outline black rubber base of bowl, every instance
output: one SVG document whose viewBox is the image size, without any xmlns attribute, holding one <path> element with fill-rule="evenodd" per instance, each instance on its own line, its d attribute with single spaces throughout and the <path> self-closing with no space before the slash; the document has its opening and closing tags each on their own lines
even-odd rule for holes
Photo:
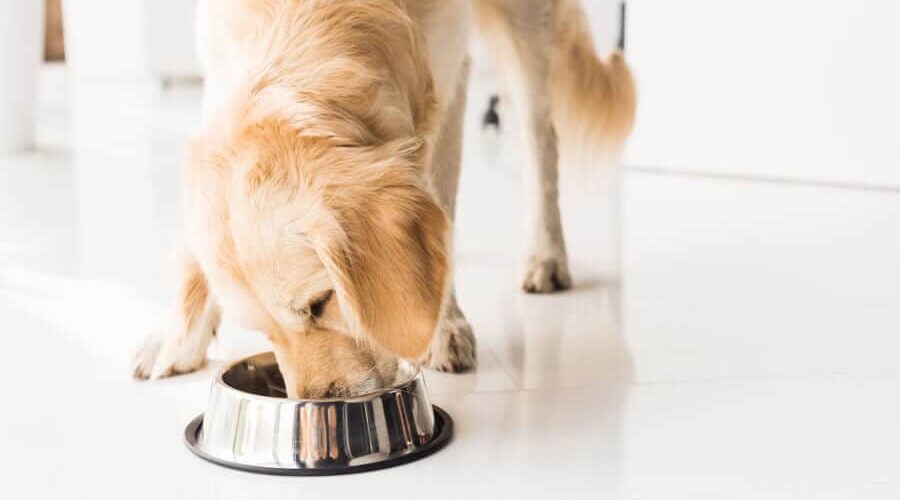
<svg viewBox="0 0 900 500">
<path fill-rule="evenodd" d="M 254 466 L 235 463 L 220 459 L 209 455 L 199 448 L 198 443 L 199 435 L 202 430 L 203 416 L 202 414 L 191 421 L 185 429 L 184 436 L 186 446 L 197 456 L 212 463 L 229 468 L 249 472 L 264 474 L 287 476 L 324 476 L 350 474 L 370 471 L 392 467 L 415 461 L 428 456 L 440 450 L 450 442 L 453 434 L 453 421 L 447 412 L 433 404 L 435 420 L 435 432 L 430 442 L 412 452 L 377 462 L 338 468 L 287 468 Z"/>
</svg>

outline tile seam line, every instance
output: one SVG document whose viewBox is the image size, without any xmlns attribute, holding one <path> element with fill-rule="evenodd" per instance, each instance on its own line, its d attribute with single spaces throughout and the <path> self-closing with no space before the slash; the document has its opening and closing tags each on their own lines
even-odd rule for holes
<svg viewBox="0 0 900 500">
<path fill-rule="evenodd" d="M 818 187 L 839 190 L 883 193 L 890 194 L 900 194 L 900 186 L 879 186 L 874 184 L 832 181 L 822 181 L 772 176 L 756 176 L 733 173 L 715 173 L 696 169 L 673 170 L 662 167 L 639 165 L 624 165 L 622 173 L 642 173 L 655 175 L 687 178 L 692 177 L 717 180 L 749 182 L 750 183 L 792 186 Z"/>
<path fill-rule="evenodd" d="M 850 382 L 854 381 L 863 382 L 884 381 L 895 380 L 900 381 L 900 368 L 868 372 L 809 372 L 811 373 L 761 376 L 684 379 L 630 383 L 627 388 L 655 387 L 671 385 L 683 386 L 690 385 L 703 385 L 715 383 L 758 382 L 766 382 L 781 381 L 785 382 L 837 380 Z M 461 396 L 495 394 L 532 393 L 550 390 L 579 390 L 602 389 L 602 384 L 569 385 L 523 388 L 490 390 L 466 392 L 440 391 L 434 391 L 432 395 L 449 396 Z"/>
</svg>

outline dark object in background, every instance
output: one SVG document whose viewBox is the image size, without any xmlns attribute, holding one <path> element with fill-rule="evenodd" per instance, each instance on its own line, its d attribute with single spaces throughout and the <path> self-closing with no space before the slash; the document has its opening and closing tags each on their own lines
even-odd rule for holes
<svg viewBox="0 0 900 500">
<path fill-rule="evenodd" d="M 497 111 L 497 107 L 499 103 L 499 97 L 496 95 L 492 95 L 489 102 L 489 106 L 486 112 L 484 113 L 482 123 L 483 127 L 486 128 L 493 126 L 498 130 L 500 129 L 500 116 Z"/>
<path fill-rule="evenodd" d="M 500 98 L 496 95 L 492 95 L 489 101 L 489 105 L 483 116 L 482 122 L 483 128 L 494 127 L 499 131 L 501 129 L 500 120 L 500 116 L 497 110 Z M 616 46 L 623 54 L 625 51 L 626 10 L 627 1 L 623 0 L 620 4 L 619 15 L 619 30 Z"/>
<path fill-rule="evenodd" d="M 63 61 L 65 57 L 63 26 L 61 6 L 61 0 L 46 0 L 45 32 L 44 55 L 45 61 Z"/>
</svg>

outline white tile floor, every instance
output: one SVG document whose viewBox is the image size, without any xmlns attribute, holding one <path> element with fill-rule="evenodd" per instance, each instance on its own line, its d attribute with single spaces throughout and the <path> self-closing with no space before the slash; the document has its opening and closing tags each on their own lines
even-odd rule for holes
<svg viewBox="0 0 900 500">
<path fill-rule="evenodd" d="M 129 352 L 156 323 L 169 295 L 166 257 L 178 234 L 178 176 L 186 137 L 196 118 L 198 90 L 181 88 L 162 95 L 128 86 L 82 86 L 65 99 L 58 82 L 43 92 L 40 152 L 0 159 L 0 392 L 0 498 L 370 498 L 498 498 L 777 499 L 892 499 L 900 497 L 900 253 L 900 193 L 678 176 L 632 170 L 622 174 L 619 210 L 602 185 L 568 194 L 564 209 L 577 288 L 554 296 L 525 296 L 518 291 L 521 205 L 514 159 L 500 154 L 503 139 L 480 134 L 472 114 L 458 224 L 457 281 L 460 299 L 479 335 L 481 364 L 477 373 L 457 376 L 428 373 L 433 398 L 457 420 L 457 438 L 446 450 L 425 460 L 387 471 L 332 478 L 276 478 L 224 470 L 196 459 L 181 444 L 182 427 L 204 407 L 211 371 L 224 360 L 265 347 L 260 336 L 227 324 L 207 371 L 161 382 L 133 383 L 128 370 Z M 477 87 L 470 102 L 480 107 L 486 89 Z"/>
</svg>

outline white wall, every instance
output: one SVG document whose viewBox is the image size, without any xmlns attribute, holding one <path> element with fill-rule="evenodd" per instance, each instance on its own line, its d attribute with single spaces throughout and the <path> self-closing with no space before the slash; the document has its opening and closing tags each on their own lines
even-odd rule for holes
<svg viewBox="0 0 900 500">
<path fill-rule="evenodd" d="M 67 59 L 77 77 L 122 79 L 199 76 L 200 70 L 196 58 L 193 23 L 196 0 L 67 0 L 63 1 Z"/>
<path fill-rule="evenodd" d="M 43 54 L 43 32 L 44 6 L 43 2 L 22 2 L 18 0 L 0 0 L 0 155 L 11 152 L 16 152 L 33 146 L 35 130 L 35 96 L 39 64 Z"/>
<path fill-rule="evenodd" d="M 900 2 L 892 0 L 680 0 L 628 0 L 627 52 L 639 83 L 639 108 L 636 129 L 626 154 L 627 165 L 687 171 L 900 187 Z"/>
<path fill-rule="evenodd" d="M 148 25 L 153 31 L 144 35 L 147 45 L 147 68 L 154 75 L 182 77 L 199 77 L 201 73 L 195 42 L 195 20 L 197 0 L 147 0 L 145 4 L 145 13 Z"/>
<path fill-rule="evenodd" d="M 614 49 L 618 40 L 620 19 L 620 5 L 622 0 L 581 0 L 584 11 L 589 20 L 594 39 L 595 45 L 599 54 L 605 54 Z"/>
</svg>

